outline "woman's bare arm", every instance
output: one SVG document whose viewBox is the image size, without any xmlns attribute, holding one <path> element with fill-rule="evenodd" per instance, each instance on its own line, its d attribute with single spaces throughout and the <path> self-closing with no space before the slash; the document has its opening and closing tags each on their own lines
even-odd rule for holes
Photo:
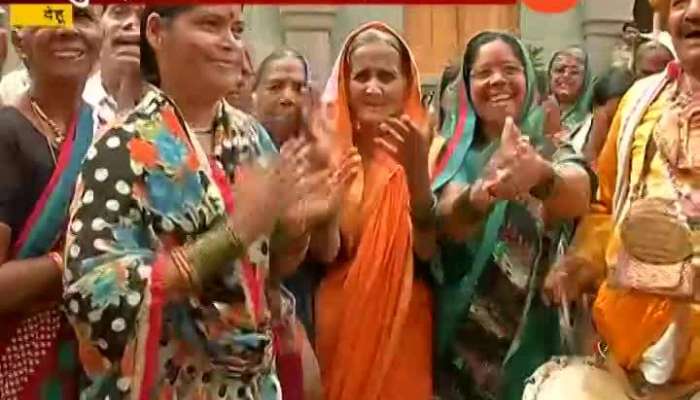
<svg viewBox="0 0 700 400">
<path fill-rule="evenodd" d="M 549 197 L 544 201 L 544 205 L 549 222 L 556 220 L 577 218 L 586 214 L 589 210 L 591 199 L 591 179 L 585 168 L 575 163 L 563 163 L 552 169 L 552 173 L 556 173 L 557 177 L 554 181 L 552 191 Z"/>
<path fill-rule="evenodd" d="M 10 254 L 11 230 L 8 225 L 0 222 L 0 272 L 0 293 L 4 293 L 0 298 L 0 315 L 26 309 L 41 301 L 61 301 L 61 277 L 60 268 L 50 256 L 45 256 L 20 260 L 14 260 L 8 261 Z"/>
</svg>

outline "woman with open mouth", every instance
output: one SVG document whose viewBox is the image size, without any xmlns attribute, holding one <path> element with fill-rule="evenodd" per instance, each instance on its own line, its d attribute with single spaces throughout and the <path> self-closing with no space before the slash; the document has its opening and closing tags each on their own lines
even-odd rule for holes
<svg viewBox="0 0 700 400">
<path fill-rule="evenodd" d="M 679 59 L 668 64 L 662 73 L 637 81 L 621 99 L 598 160 L 599 194 L 587 215 L 581 220 L 568 255 L 572 261 L 547 278 L 550 297 L 557 303 L 578 298 L 587 291 L 596 295 L 592 313 L 600 344 L 593 366 L 609 373 L 629 398 L 668 399 L 700 398 L 700 278 L 698 274 L 697 222 L 700 217 L 700 160 L 697 156 L 700 152 L 700 104 L 698 100 L 700 53 L 700 1 L 652 0 L 651 4 L 668 28 Z M 586 394 L 594 392 L 597 382 L 582 374 L 576 381 L 570 380 L 567 388 L 577 387 Z M 537 391 L 547 385 L 545 377 L 533 381 L 533 389 Z M 607 393 L 599 396 L 588 395 L 589 400 L 614 398 Z M 562 398 L 553 392 L 551 397 L 532 398 Z"/>
<path fill-rule="evenodd" d="M 589 176 L 581 160 L 567 147 L 562 147 L 550 162 L 536 150 L 547 140 L 543 137 L 542 113 L 533 100 L 536 82 L 534 69 L 523 44 L 514 36 L 498 32 L 481 32 L 467 44 L 458 89 L 458 96 L 440 136 L 434 141 L 432 154 L 438 154 L 434 164 L 432 187 L 440 199 L 437 206 L 440 252 L 434 264 L 436 307 L 436 376 L 439 395 L 444 399 L 480 399 L 519 400 L 527 377 L 542 363 L 559 351 L 558 323 L 556 311 L 547 307 L 539 297 L 540 282 L 548 266 L 548 251 L 544 248 L 545 224 L 585 214 L 592 190 Z"/>
</svg>

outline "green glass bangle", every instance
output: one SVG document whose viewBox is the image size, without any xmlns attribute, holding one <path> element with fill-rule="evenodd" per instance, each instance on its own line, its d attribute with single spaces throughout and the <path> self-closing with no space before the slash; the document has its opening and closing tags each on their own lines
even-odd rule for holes
<svg viewBox="0 0 700 400">
<path fill-rule="evenodd" d="M 196 283 L 200 286 L 205 282 L 211 279 L 215 276 L 222 266 L 242 256 L 245 251 L 245 247 L 241 241 L 235 234 L 227 221 L 220 221 L 214 225 L 211 229 L 201 235 L 194 241 L 184 246 L 184 252 L 188 260 L 196 272 L 199 282 Z"/>
</svg>

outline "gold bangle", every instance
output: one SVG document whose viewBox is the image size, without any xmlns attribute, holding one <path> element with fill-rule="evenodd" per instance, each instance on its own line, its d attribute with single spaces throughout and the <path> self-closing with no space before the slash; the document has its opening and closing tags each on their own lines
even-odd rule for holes
<svg viewBox="0 0 700 400">
<path fill-rule="evenodd" d="M 195 272 L 184 251 L 183 247 L 177 247 L 171 251 L 171 258 L 180 278 L 184 285 L 188 287 L 191 290 L 196 290 L 200 289 L 199 282 Z"/>
<path fill-rule="evenodd" d="M 51 259 L 61 275 L 62 276 L 64 272 L 64 263 L 63 258 L 60 253 L 53 251 L 55 252 L 49 252 L 47 257 L 51 258 Z"/>
<path fill-rule="evenodd" d="M 228 220 L 225 224 L 225 229 L 229 236 L 229 240 L 233 248 L 235 255 L 239 256 L 245 253 L 245 245 L 235 232 L 231 224 Z"/>
</svg>

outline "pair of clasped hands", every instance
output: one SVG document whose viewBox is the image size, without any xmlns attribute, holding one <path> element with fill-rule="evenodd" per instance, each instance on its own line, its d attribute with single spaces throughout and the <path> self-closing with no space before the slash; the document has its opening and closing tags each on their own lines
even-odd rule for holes
<svg viewBox="0 0 700 400">
<path fill-rule="evenodd" d="M 483 214 L 487 213 L 494 202 L 498 200 L 509 200 L 522 201 L 527 197 L 532 189 L 542 182 L 551 170 L 551 166 L 538 152 L 530 142 L 529 137 L 523 135 L 511 117 L 506 117 L 500 140 L 499 146 L 487 163 L 480 178 L 462 192 L 457 202 L 468 202 L 471 208 L 475 209 Z"/>
<path fill-rule="evenodd" d="M 257 235 L 266 235 L 280 228 L 288 239 L 299 239 L 310 233 L 313 229 L 331 220 L 339 208 L 345 192 L 360 169 L 361 161 L 356 151 L 348 151 L 338 163 L 332 163 L 330 154 L 330 141 L 324 132 L 327 128 L 325 122 L 314 117 L 308 128 L 295 137 L 288 139 L 282 146 L 277 157 L 265 168 L 258 165 L 245 165 L 240 167 L 237 176 L 237 182 L 234 186 L 234 194 L 238 213 L 246 215 L 246 223 L 254 225 L 249 229 Z"/>
<path fill-rule="evenodd" d="M 246 236 L 256 237 L 270 233 L 281 225 L 284 235 L 293 238 L 300 238 L 314 229 L 330 221 L 337 215 L 344 196 L 350 185 L 362 168 L 362 160 L 356 147 L 350 147 L 338 158 L 332 156 L 336 137 L 330 112 L 319 104 L 310 112 L 303 111 L 307 122 L 299 135 L 286 141 L 282 146 L 277 157 L 265 168 L 258 165 L 244 165 L 239 168 L 233 190 L 240 225 L 245 225 Z M 410 187 L 412 182 L 428 180 L 427 161 L 431 135 L 431 127 L 420 128 L 405 115 L 395 118 L 388 118 L 379 128 L 381 134 L 374 139 L 376 145 L 387 153 L 405 168 Z M 424 179 L 416 178 L 416 175 L 425 175 Z"/>
</svg>

